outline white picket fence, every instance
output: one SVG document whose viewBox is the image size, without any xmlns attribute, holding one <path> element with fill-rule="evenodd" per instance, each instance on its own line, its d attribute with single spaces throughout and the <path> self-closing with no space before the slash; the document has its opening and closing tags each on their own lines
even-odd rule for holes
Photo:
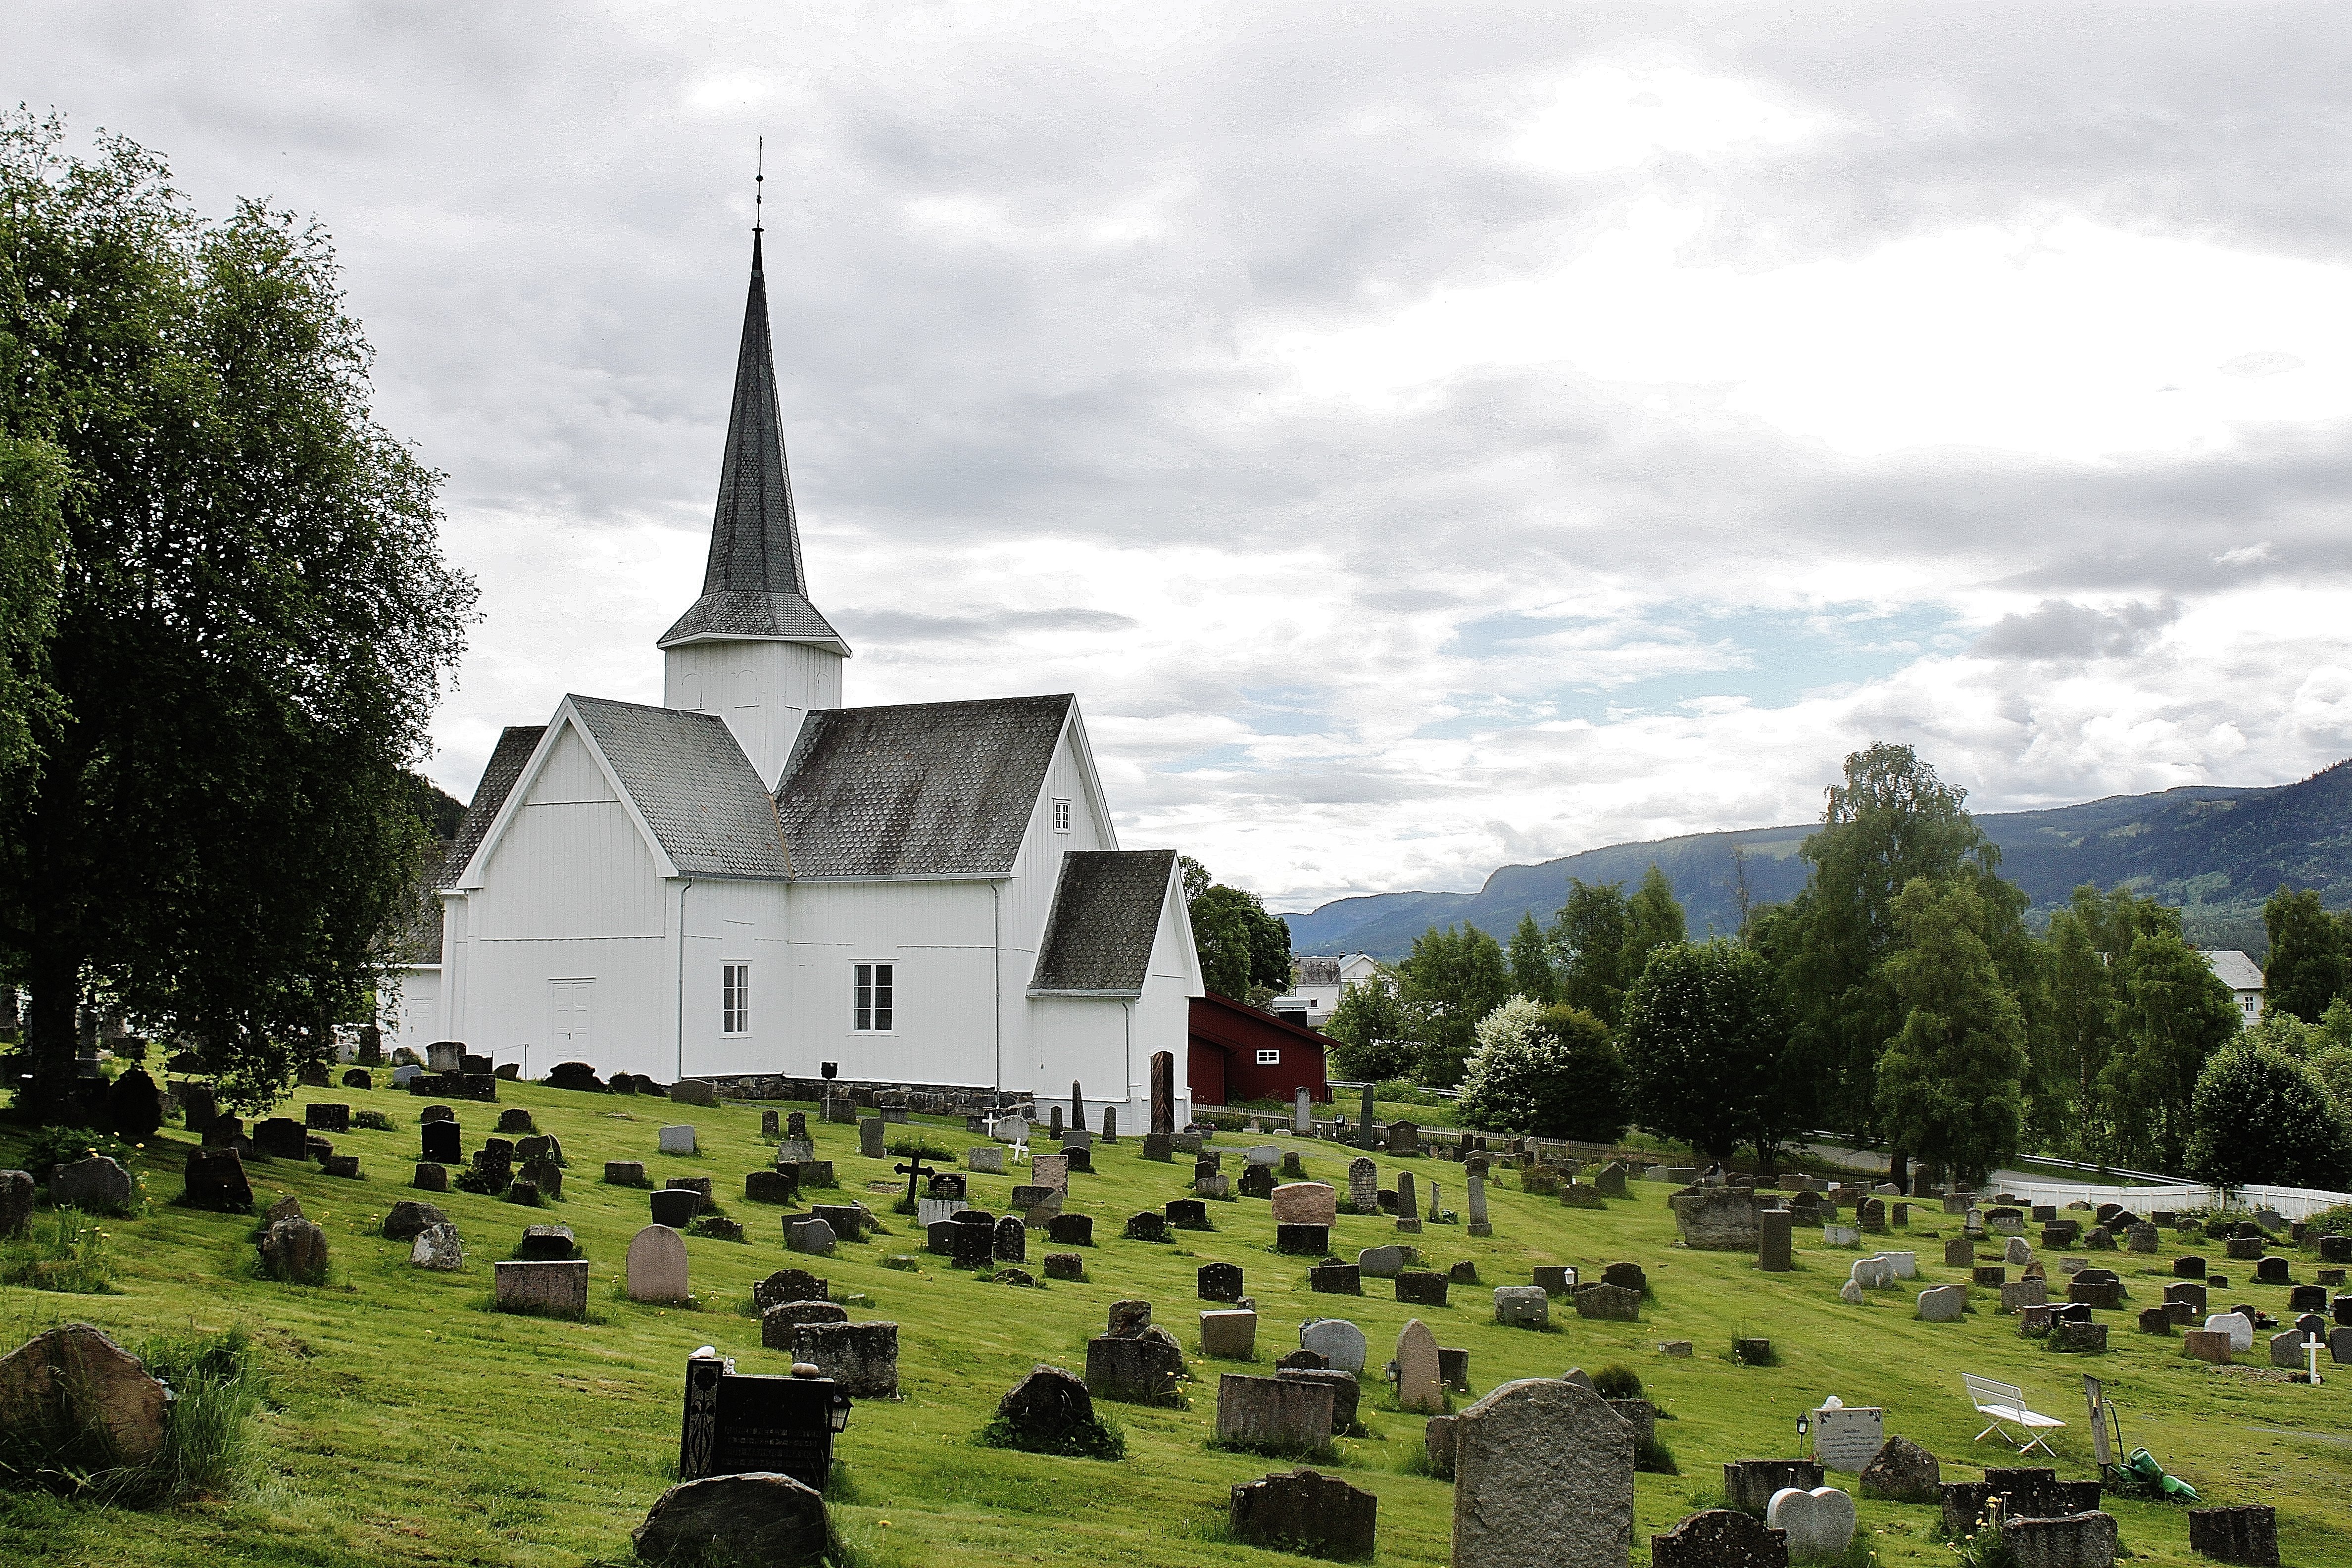
<svg viewBox="0 0 2352 1568">
<path fill-rule="evenodd" d="M 2148 1186 L 2126 1186 L 2010 1181 L 2001 1189 L 2031 1203 L 2062 1206 L 2079 1200 L 2096 1205 L 2112 1203 L 2141 1215 L 2160 1211 L 2201 1210 L 2222 1206 L 2243 1209 L 2270 1209 L 2290 1221 L 2304 1219 L 2326 1209 L 2352 1203 L 2352 1194 L 2322 1190 L 2255 1185 L 2222 1192 L 2204 1184 L 2184 1183 Z"/>
</svg>

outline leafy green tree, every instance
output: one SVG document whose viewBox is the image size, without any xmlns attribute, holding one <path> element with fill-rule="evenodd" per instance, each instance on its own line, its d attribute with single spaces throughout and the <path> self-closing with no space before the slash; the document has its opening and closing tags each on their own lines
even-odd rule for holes
<svg viewBox="0 0 2352 1568">
<path fill-rule="evenodd" d="M 1642 1126 L 1717 1157 L 1727 1156 L 1740 1144 L 1751 1145 L 1768 1164 L 1793 1130 L 1787 1027 L 1777 976 L 1764 957 L 1728 940 L 1671 944 L 1655 950 L 1626 997 L 1621 1038 L 1633 1090 L 1635 1118 Z"/>
<path fill-rule="evenodd" d="M 2187 1153 L 2187 1172 L 2200 1182 L 2231 1189 L 2260 1183 L 2335 1190 L 2352 1181 L 2352 1128 L 2308 1066 L 2269 1044 L 2248 1039 L 2213 1054 L 2198 1073 L 2193 1099 L 2193 1131 Z"/>
<path fill-rule="evenodd" d="M 1265 910 L 1258 895 L 1221 884 L 1213 884 L 1190 900 L 1190 917 L 1208 989 L 1246 1002 L 1254 985 L 1279 994 L 1290 985 L 1292 967 L 1287 923 Z"/>
<path fill-rule="evenodd" d="M 1425 1047 L 1418 1070 L 1420 1080 L 1428 1087 L 1451 1087 L 1460 1081 L 1474 1041 L 1476 1024 L 1512 994 L 1508 969 L 1500 944 L 1477 927 L 1467 923 L 1460 929 L 1432 927 L 1416 939 L 1410 955 L 1399 964 L 1401 1001 L 1422 1020 L 1419 1032 Z"/>
<path fill-rule="evenodd" d="M 2027 896 L 1998 876 L 1999 852 L 1965 811 L 1965 792 L 1945 784 L 1908 746 L 1881 742 L 1846 758 L 1842 782 L 1829 788 L 1822 823 L 1800 851 L 1812 865 L 1807 886 L 1790 908 L 1787 931 L 1779 938 L 1787 993 L 1795 1014 L 1795 1040 L 1818 1102 L 1813 1113 L 1833 1129 L 1867 1140 L 1882 1132 L 1876 1077 L 1880 1055 L 1902 1030 L 1908 1012 L 1896 993 L 1887 962 L 1900 942 L 1894 905 L 1912 879 L 1969 883 L 1984 910 L 1979 936 L 2032 1029 L 2040 1005 L 2042 958 L 2022 923 Z M 1890 1173 L 1902 1185 L 1907 1152 L 1896 1146 Z"/>
<path fill-rule="evenodd" d="M 29 763 L 0 800 L 0 946 L 30 986 L 28 1110 L 47 1120 L 73 1115 L 76 1015 L 90 994 L 198 1041 L 242 1109 L 269 1104 L 335 1019 L 356 1015 L 380 970 L 424 837 L 403 802 L 402 769 L 425 753 L 429 713 L 461 650 L 474 590 L 438 553 L 437 477 L 372 419 L 365 336 L 343 311 L 335 262 L 323 232 L 248 202 L 223 222 L 200 221 L 152 153 L 109 136 L 90 162 L 66 154 L 62 123 L 19 111 L 0 119 L 0 442 L 6 442 L 9 574 L 47 572 L 39 523 L 17 516 L 26 497 L 64 531 L 51 621 L 6 622 L 11 692 L 39 677 L 57 700 L 5 700 L 26 724 Z"/>
<path fill-rule="evenodd" d="M 1545 1007 L 1523 995 L 1513 995 L 1479 1023 L 1458 1106 L 1466 1124 L 1476 1128 L 1544 1137 L 1614 1142 L 1622 1135 L 1630 1110 L 1627 1074 L 1605 1025 L 1586 1012 L 1564 1006 Z"/>
<path fill-rule="evenodd" d="M 2330 1004 L 2352 986 L 2352 962 L 2348 962 L 2342 928 L 2326 911 L 2315 889 L 2292 890 L 2282 885 L 2265 903 L 2263 914 L 2269 949 L 2263 973 L 2265 1010 L 2284 1013 L 2309 1023 L 2317 1023 Z"/>
<path fill-rule="evenodd" d="M 1622 985 L 1628 989 L 1638 981 L 1652 953 L 1661 948 L 1686 941 L 1686 923 L 1684 910 L 1675 896 L 1670 880 L 1654 861 L 1646 870 L 1641 885 L 1627 901 L 1629 933 L 1622 963 Z"/>
<path fill-rule="evenodd" d="M 1566 900 L 1548 931 L 1560 960 L 1555 991 L 1556 1000 L 1596 1016 L 1612 1028 L 1618 1024 L 1626 984 L 1626 953 L 1633 933 L 1632 917 L 1620 883 L 1591 884 L 1571 878 Z"/>
<path fill-rule="evenodd" d="M 0 429 L 0 795 L 23 788 L 28 767 L 39 758 L 34 726 L 52 727 L 59 718 L 58 695 L 49 684 L 48 644 L 54 633 L 62 584 L 62 559 L 66 538 L 63 502 L 70 470 L 62 448 L 37 436 L 17 437 Z"/>
<path fill-rule="evenodd" d="M 2024 1079 L 2028 1067 L 2022 1012 L 1995 965 L 1980 930 L 1987 917 L 1981 900 L 1967 882 L 1937 884 L 1923 878 L 1909 882 L 1893 906 L 1899 944 L 1889 957 L 1888 972 L 1905 1022 L 1878 1064 L 1876 1093 L 1886 1134 L 1926 1160 L 1965 1179 L 1981 1181 L 1998 1163 L 2015 1155 L 2024 1129 Z"/>
<path fill-rule="evenodd" d="M 2029 1128 L 2043 1147 L 2063 1148 L 2081 1155 L 2105 1156 L 2114 1153 L 2117 1137 L 2101 1086 L 2108 1063 L 2123 1041 L 2129 1022 L 2125 999 L 2135 944 L 2142 933 L 2179 931 L 2179 912 L 2120 888 L 2103 894 L 2088 885 L 2076 888 L 2067 906 L 2053 914 L 2047 940 L 2046 1028 L 2040 1033 L 2034 1072 L 2029 1075 Z"/>
<path fill-rule="evenodd" d="M 1375 1082 L 1410 1076 L 1420 1059 L 1419 1022 L 1399 1001 L 1393 977 L 1384 974 L 1346 984 L 1322 1031 L 1333 1040 L 1328 1051 L 1332 1078 Z"/>
<path fill-rule="evenodd" d="M 1509 945 L 1507 954 L 1511 983 L 1516 994 L 1546 1006 L 1553 1003 L 1558 984 L 1550 944 L 1530 913 L 1524 913 Z"/>
<path fill-rule="evenodd" d="M 2175 930 L 2159 925 L 2137 936 L 2124 965 L 2118 1046 L 2101 1076 L 2114 1153 L 2124 1162 L 2153 1164 L 2166 1174 L 2182 1170 L 2193 1125 L 2193 1099 L 2204 1062 L 2238 1035 L 2242 1018 L 2232 993 Z"/>
</svg>

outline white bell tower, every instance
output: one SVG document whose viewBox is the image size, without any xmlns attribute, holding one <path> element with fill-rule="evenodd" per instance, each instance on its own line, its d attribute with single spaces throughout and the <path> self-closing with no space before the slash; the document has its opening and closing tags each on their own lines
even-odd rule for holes
<svg viewBox="0 0 2352 1568">
<path fill-rule="evenodd" d="M 774 789 L 808 711 L 841 706 L 843 665 L 852 651 L 808 598 L 796 519 L 782 439 L 763 273 L 761 230 L 755 227 L 752 268 L 722 470 L 702 595 L 658 642 L 666 656 L 664 706 L 714 713 L 725 720 L 768 788 Z"/>
</svg>

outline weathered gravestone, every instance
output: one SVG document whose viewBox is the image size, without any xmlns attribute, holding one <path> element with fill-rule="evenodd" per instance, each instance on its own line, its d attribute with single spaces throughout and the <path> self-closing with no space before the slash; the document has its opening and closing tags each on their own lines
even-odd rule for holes
<svg viewBox="0 0 2352 1568">
<path fill-rule="evenodd" d="M 1692 1249 L 1752 1252 L 1758 1247 L 1759 1227 L 1755 1200 L 1744 1191 L 1722 1186 L 1676 1194 L 1669 1200 L 1684 1246 Z"/>
<path fill-rule="evenodd" d="M 1454 1503 L 1452 1563 L 1454 1568 L 1622 1568 L 1629 1562 L 1633 1512 L 1633 1439 L 1632 1427 L 1592 1390 L 1566 1381 L 1523 1380 L 1496 1388 L 1454 1418 Z"/>
<path fill-rule="evenodd" d="M 763 1309 L 761 1313 L 762 1348 L 790 1353 L 794 1350 L 798 1328 L 805 1324 L 847 1322 L 847 1310 L 829 1301 L 797 1300 L 778 1302 Z"/>
<path fill-rule="evenodd" d="M 1785 1568 L 1790 1561 L 1784 1531 L 1775 1530 L 1734 1509 L 1713 1509 L 1688 1515 L 1671 1531 L 1651 1536 L 1651 1568 Z"/>
<path fill-rule="evenodd" d="M 1055 1245 L 1092 1247 L 1092 1216 L 1084 1215 L 1056 1214 L 1048 1218 L 1045 1227 L 1049 1240 Z"/>
<path fill-rule="evenodd" d="M 635 1556 L 647 1563 L 713 1562 L 756 1563 L 779 1568 L 802 1568 L 820 1562 L 826 1554 L 830 1532 L 825 1505 L 820 1492 L 788 1475 L 772 1471 L 715 1476 L 675 1484 L 663 1492 L 632 1536 Z"/>
<path fill-rule="evenodd" d="M 1790 1270 L 1793 1267 L 1792 1253 L 1792 1229 L 1795 1216 L 1786 1210 L 1768 1210 L 1757 1214 L 1758 1236 L 1758 1268 L 1762 1270 L 1779 1272 Z"/>
<path fill-rule="evenodd" d="M 2248 1565 L 2252 1568 L 2277 1568 L 2280 1563 L 2274 1507 L 2268 1505 L 2243 1505 L 2229 1507 L 2192 1508 L 2189 1514 L 2189 1542 L 2191 1552 L 2222 1563 Z"/>
<path fill-rule="evenodd" d="M 1377 1496 L 1306 1468 L 1285 1475 L 1270 1475 L 1257 1482 L 1232 1488 L 1228 1523 L 1233 1537 L 1244 1544 L 1341 1561 L 1370 1559 L 1376 1547 Z"/>
<path fill-rule="evenodd" d="M 126 1211 L 134 1205 L 135 1186 L 129 1172 L 110 1157 L 98 1156 L 56 1165 L 51 1171 L 47 1185 L 49 1200 L 53 1205 L 100 1212 Z"/>
<path fill-rule="evenodd" d="M 1276 1224 L 1328 1227 L 1337 1222 L 1337 1194 L 1331 1186 L 1324 1183 L 1298 1182 L 1287 1184 L 1273 1188 L 1270 1194 L 1273 1215 Z"/>
<path fill-rule="evenodd" d="M 170 1423 L 171 1394 L 139 1361 L 98 1329 L 77 1321 L 40 1333 L 0 1358 L 0 1430 L 22 1438 L 50 1429 L 62 1439 L 87 1434 L 98 1436 L 115 1462 L 134 1467 L 152 1461 L 163 1452 Z"/>
<path fill-rule="evenodd" d="M 1918 1444 L 1902 1436 L 1890 1436 L 1859 1474 L 1858 1488 L 1861 1497 L 1904 1502 L 1935 1504 L 1940 1500 L 1940 1464 L 1935 1455 Z"/>
<path fill-rule="evenodd" d="M 1397 1399 L 1401 1409 L 1437 1415 L 1444 1410 L 1443 1373 L 1434 1334 L 1416 1318 L 1407 1322 L 1398 1339 L 1394 1369 Z"/>
<path fill-rule="evenodd" d="M 657 1132 L 657 1144 L 659 1152 L 675 1155 L 690 1155 L 696 1152 L 696 1131 L 693 1126 L 685 1124 L 662 1126 Z"/>
<path fill-rule="evenodd" d="M 689 1296 L 688 1253 L 678 1230 L 656 1222 L 643 1228 L 633 1238 L 627 1249 L 625 1267 L 627 1297 L 635 1301 L 681 1302 Z"/>
<path fill-rule="evenodd" d="M 897 1398 L 898 1390 L 898 1325 L 894 1321 L 877 1321 L 865 1322 L 803 1323 L 795 1329 L 793 1355 L 796 1361 L 812 1364 L 840 1385 L 842 1392 L 855 1398 Z"/>
<path fill-rule="evenodd" d="M 462 1240 L 457 1226 L 442 1221 L 416 1232 L 413 1239 L 410 1261 L 412 1266 L 432 1271 L 454 1272 L 463 1268 L 464 1262 Z"/>
<path fill-rule="evenodd" d="M 1377 1165 L 1372 1160 L 1360 1156 L 1349 1163 L 1348 1209 L 1350 1214 L 1371 1215 L 1380 1213 Z"/>
<path fill-rule="evenodd" d="M 1732 1507 L 1761 1519 L 1767 1511 L 1771 1496 L 1790 1487 L 1809 1490 L 1822 1485 L 1825 1468 L 1816 1459 L 1750 1459 L 1726 1461 L 1723 1466 L 1724 1491 Z"/>
<path fill-rule="evenodd" d="M 1534 1286 L 1512 1287 L 1497 1287 L 1493 1293 L 1496 1321 L 1498 1324 L 1536 1329 L 1549 1327 L 1549 1295 L 1542 1288 Z"/>
<path fill-rule="evenodd" d="M 1215 1421 L 1216 1440 L 1228 1446 L 1265 1452 L 1310 1452 L 1327 1446 L 1332 1431 L 1334 1392 L 1328 1384 L 1295 1379 L 1228 1374 L 1220 1374 Z M 1202 1314 L 1204 1320 L 1228 1314 Z"/>
<path fill-rule="evenodd" d="M 394 1203 L 382 1223 L 382 1234 L 388 1239 L 398 1240 L 410 1239 L 428 1227 L 446 1223 L 446 1215 L 434 1205 L 417 1200 L 401 1200 Z"/>
<path fill-rule="evenodd" d="M 1359 1295 L 1362 1293 L 1360 1270 L 1357 1265 L 1326 1262 L 1311 1268 L 1308 1273 L 1310 1292 Z"/>
<path fill-rule="evenodd" d="M 1414 1176 L 1410 1173 L 1400 1173 L 1397 1178 L 1396 1228 L 1402 1232 L 1417 1233 L 1423 1227 L 1418 1214 Z"/>
<path fill-rule="evenodd" d="M 590 1266 L 585 1259 L 538 1261 L 498 1261 L 493 1265 L 495 1301 L 500 1310 L 572 1319 L 583 1317 L 586 1310 Z"/>
<path fill-rule="evenodd" d="M 192 1148 L 184 1162 L 183 1205 L 189 1207 L 232 1213 L 249 1212 L 253 1202 L 252 1192 L 241 1159 L 234 1149 Z M 0 1235 L 11 1234 L 5 1193 L 0 1193 Z M 21 1172 L 0 1174 L 1 1183 Z M 29 1200 L 29 1176 L 26 1182 L 26 1195 Z"/>
<path fill-rule="evenodd" d="M 1956 1285 L 1933 1286 L 1918 1294 L 1916 1305 L 1919 1320 L 1927 1322 L 1955 1322 L 1960 1321 L 1966 1310 L 1967 1296 L 1965 1288 Z"/>
</svg>

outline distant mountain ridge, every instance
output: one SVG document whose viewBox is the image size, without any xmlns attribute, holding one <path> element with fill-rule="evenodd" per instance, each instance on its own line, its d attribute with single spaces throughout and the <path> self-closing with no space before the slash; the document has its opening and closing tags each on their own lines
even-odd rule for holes
<svg viewBox="0 0 2352 1568">
<path fill-rule="evenodd" d="M 2037 924 L 2080 884 L 2123 885 L 2182 909 L 2189 935 L 2199 945 L 2264 952 L 2261 904 L 2280 883 L 2315 888 L 2331 909 L 2352 904 L 2352 759 L 2294 784 L 2262 787 L 2189 786 L 2037 811 L 1979 815 L 1974 818 L 2001 851 L 2001 871 L 2030 894 Z M 1525 912 L 1548 924 L 1563 900 L 1569 878 L 1635 885 L 1654 860 L 1674 883 L 1695 937 L 1737 930 L 1737 851 L 1743 851 L 1749 902 L 1757 906 L 1792 899 L 1804 886 L 1810 866 L 1797 852 L 1817 824 L 1704 834 L 1608 847 L 1548 861 L 1497 868 L 1476 893 L 1412 891 L 1343 898 L 1304 914 L 1287 915 L 1295 952 L 1365 952 L 1384 960 L 1402 957 L 1425 928 L 1468 921 L 1505 940 Z"/>
</svg>

